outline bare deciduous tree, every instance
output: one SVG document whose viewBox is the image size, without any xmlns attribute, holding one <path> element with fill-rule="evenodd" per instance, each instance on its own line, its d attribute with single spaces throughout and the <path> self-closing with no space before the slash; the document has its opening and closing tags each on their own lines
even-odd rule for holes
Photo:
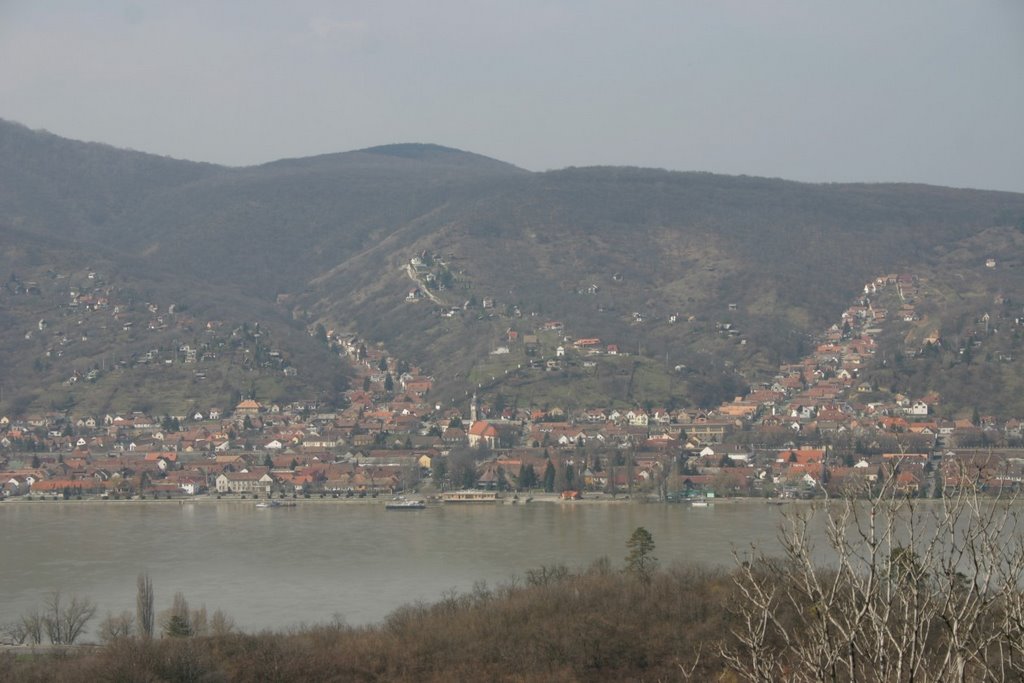
<svg viewBox="0 0 1024 683">
<path fill-rule="evenodd" d="M 192 631 L 192 635 L 201 636 L 207 635 L 209 631 L 208 614 L 205 604 L 199 608 L 191 611 L 190 616 L 190 623 Z"/>
<path fill-rule="evenodd" d="M 234 631 L 235 627 L 234 620 L 226 615 L 219 609 L 214 611 L 210 621 L 209 630 L 212 635 L 217 636 L 222 636 L 227 635 Z"/>
<path fill-rule="evenodd" d="M 52 644 L 72 645 L 84 631 L 88 623 L 95 615 L 97 607 L 88 599 L 74 595 L 68 604 L 63 603 L 60 591 L 55 591 L 46 602 L 44 611 L 41 616 L 43 629 Z"/>
<path fill-rule="evenodd" d="M 1 631 L 6 642 L 19 645 L 27 643 L 34 645 L 42 643 L 44 627 L 42 617 L 37 610 L 22 615 L 14 622 L 4 625 Z"/>
<path fill-rule="evenodd" d="M 34 644 L 41 644 L 43 637 L 43 620 L 41 614 L 36 610 L 28 614 L 22 616 L 20 620 L 21 625 L 24 631 L 27 642 Z"/>
<path fill-rule="evenodd" d="M 139 634 L 145 638 L 152 638 L 154 631 L 155 614 L 154 609 L 154 595 L 152 581 L 146 572 L 138 574 L 137 583 L 136 621 Z"/>
<path fill-rule="evenodd" d="M 98 635 L 101 641 L 108 643 L 118 640 L 130 637 L 134 631 L 135 623 L 135 618 L 130 611 L 124 611 L 119 614 L 115 615 L 108 613 L 104 619 L 100 622 L 98 629 Z"/>
<path fill-rule="evenodd" d="M 784 558 L 775 561 L 756 553 L 740 563 L 736 581 L 741 598 L 736 610 L 740 623 L 734 633 L 740 645 L 722 652 L 732 667 L 749 681 L 942 681 L 999 680 L 1024 674 L 1024 609 L 1019 582 L 1024 572 L 1024 546 L 1021 510 L 1006 495 L 984 496 L 974 480 L 964 475 L 937 500 L 925 501 L 906 497 L 898 486 L 896 467 L 886 479 L 845 497 L 787 515 L 781 535 Z M 826 552 L 818 551 L 811 540 L 825 531 Z"/>
</svg>

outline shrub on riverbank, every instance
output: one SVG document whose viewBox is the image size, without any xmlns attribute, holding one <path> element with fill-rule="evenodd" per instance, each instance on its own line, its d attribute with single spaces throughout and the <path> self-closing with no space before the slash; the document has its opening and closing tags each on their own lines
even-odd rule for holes
<svg viewBox="0 0 1024 683">
<path fill-rule="evenodd" d="M 316 626 L 288 633 L 235 634 L 204 638 L 122 639 L 94 651 L 62 657 L 26 659 L 3 658 L 0 674 L 5 680 L 38 681 L 225 681 L 230 680 L 309 681 L 415 680 L 420 681 L 482 680 L 547 681 L 649 679 L 680 679 L 682 666 L 689 670 L 700 654 L 693 680 L 705 680 L 723 670 L 715 642 L 729 637 L 728 604 L 736 592 L 729 573 L 684 566 L 655 573 L 648 584 L 630 575 L 609 571 L 606 561 L 585 572 L 571 573 L 551 568 L 531 573 L 523 585 L 507 585 L 493 589 L 480 585 L 469 593 L 448 595 L 434 604 L 413 604 L 395 611 L 381 624 L 371 627 L 349 627 L 339 624 Z"/>
<path fill-rule="evenodd" d="M 884 623 L 868 617 L 846 635 L 840 627 L 859 616 L 852 603 L 812 601 L 802 591 L 802 568 L 789 560 L 756 560 L 730 571 L 678 566 L 651 574 L 648 582 L 631 573 L 610 571 L 606 561 L 577 574 L 552 566 L 530 572 L 525 582 L 491 589 L 481 584 L 468 593 L 448 595 L 434 604 L 411 604 L 396 611 L 378 625 L 360 628 L 331 623 L 287 632 L 151 639 L 130 637 L 116 639 L 102 647 L 29 657 L 0 653 L 0 680 L 74 683 L 100 681 L 437 681 L 711 681 L 903 681 L 907 672 L 893 667 L 901 661 L 912 665 L 920 680 L 950 680 L 951 666 L 963 673 L 956 680 L 1007 680 L 1020 674 L 1020 613 L 1012 603 L 1000 603 L 967 634 L 957 634 L 940 613 L 886 612 Z M 865 614 L 886 604 L 924 606 L 945 596 L 909 574 L 918 563 L 903 552 L 892 561 L 899 572 L 877 579 L 901 591 L 898 596 L 887 592 L 886 603 L 862 604 Z M 815 571 L 822 585 L 837 585 L 842 595 L 853 597 L 840 571 Z M 921 637 L 920 659 L 898 639 L 904 632 Z M 856 652 L 856 669 L 852 677 L 841 659 Z M 772 596 L 764 613 L 758 607 L 760 596 Z"/>
</svg>

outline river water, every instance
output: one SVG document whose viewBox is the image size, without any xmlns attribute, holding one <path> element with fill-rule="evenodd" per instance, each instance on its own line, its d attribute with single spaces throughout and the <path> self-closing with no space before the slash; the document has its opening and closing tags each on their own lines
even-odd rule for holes
<svg viewBox="0 0 1024 683">
<path fill-rule="evenodd" d="M 158 610 L 169 607 L 174 593 L 181 590 L 193 608 L 222 609 L 245 631 L 278 630 L 340 618 L 353 625 L 379 621 L 395 608 L 415 600 L 434 601 L 450 590 L 467 591 L 479 580 L 498 585 L 541 565 L 559 563 L 578 569 L 605 555 L 619 567 L 626 553 L 625 541 L 638 525 L 650 530 L 662 565 L 681 561 L 713 566 L 732 566 L 734 549 L 743 551 L 752 541 L 774 552 L 782 519 L 779 508 L 760 501 L 721 502 L 706 508 L 653 504 L 602 504 L 452 505 L 417 511 L 385 511 L 383 505 L 306 501 L 293 508 L 257 509 L 253 502 L 118 503 L 48 502 L 0 503 L 0 574 L 5 598 L 0 609 L 0 624 L 40 606 L 52 590 L 89 597 L 99 606 L 99 616 L 135 609 L 135 577 L 144 570 L 152 577 Z"/>
</svg>

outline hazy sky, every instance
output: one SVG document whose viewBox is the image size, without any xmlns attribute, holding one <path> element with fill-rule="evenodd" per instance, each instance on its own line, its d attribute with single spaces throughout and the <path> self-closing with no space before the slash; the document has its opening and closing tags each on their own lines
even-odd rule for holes
<svg viewBox="0 0 1024 683">
<path fill-rule="evenodd" d="M 577 0 L 228 1 L 0 0 L 0 117 L 70 137 L 189 159 L 241 165 L 398 142 L 433 142 L 485 154 L 534 170 L 598 164 L 623 164 L 822 181 L 913 181 L 1024 192 L 1024 0 Z"/>
</svg>

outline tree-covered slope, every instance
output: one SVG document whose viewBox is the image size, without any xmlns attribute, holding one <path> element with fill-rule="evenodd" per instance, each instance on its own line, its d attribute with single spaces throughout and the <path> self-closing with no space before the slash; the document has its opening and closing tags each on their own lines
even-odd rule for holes
<svg viewBox="0 0 1024 683">
<path fill-rule="evenodd" d="M 507 373 L 517 395 L 549 394 L 558 383 L 586 382 L 588 399 L 714 403 L 805 353 L 811 335 L 832 324 L 864 283 L 885 272 L 954 266 L 940 257 L 986 236 L 992 227 L 1015 229 L 1024 217 L 1024 195 L 911 185 L 871 184 L 813 185 L 782 180 L 603 166 L 534 173 L 478 155 L 433 145 L 402 144 L 238 168 L 198 164 L 69 140 L 0 121 L 0 238 L 6 251 L 4 280 L 31 263 L 38 272 L 74 273 L 100 268 L 108 281 L 144 300 L 170 301 L 220 320 L 255 321 L 300 333 L 318 324 L 379 342 L 435 375 L 440 395 L 455 397 L 472 385 L 502 384 Z M 540 381 L 511 372 L 526 360 L 513 345 L 506 364 L 488 354 L 508 339 L 507 330 L 529 335 L 548 319 L 564 322 L 563 336 L 596 338 L 633 355 L 635 364 L 609 371 L 549 373 Z M 35 361 L 12 336 L 0 351 L 0 365 L 12 380 L 31 381 L 24 369 Z M 0 303 L 0 312 L 21 337 L 44 313 L 23 301 Z M 413 271 L 410 261 L 425 255 L 432 265 Z M 414 302 L 405 302 L 411 289 L 431 289 Z M 667 383 L 639 379 L 669 374 Z M 115 354 L 123 342 L 109 339 Z"/>
</svg>

